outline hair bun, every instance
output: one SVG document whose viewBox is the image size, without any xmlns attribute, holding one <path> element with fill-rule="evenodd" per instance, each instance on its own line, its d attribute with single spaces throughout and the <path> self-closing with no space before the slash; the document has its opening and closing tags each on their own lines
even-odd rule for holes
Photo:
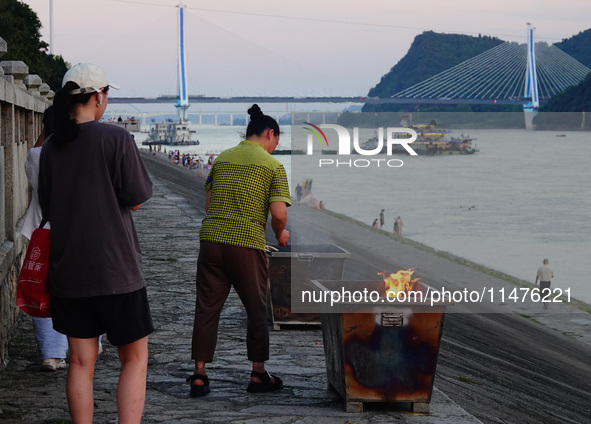
<svg viewBox="0 0 591 424">
<path fill-rule="evenodd" d="M 258 105 L 256 104 L 254 104 L 249 110 L 248 108 L 248 113 L 250 116 L 251 120 L 254 120 L 262 118 L 264 115 L 262 111 Z"/>
</svg>

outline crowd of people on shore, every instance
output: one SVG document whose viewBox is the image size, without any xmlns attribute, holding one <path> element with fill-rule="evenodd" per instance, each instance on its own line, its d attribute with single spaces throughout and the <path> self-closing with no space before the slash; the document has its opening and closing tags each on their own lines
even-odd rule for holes
<svg viewBox="0 0 591 424">
<path fill-rule="evenodd" d="M 304 178 L 301 184 L 299 182 L 296 186 L 294 190 L 296 200 L 298 205 L 302 204 L 302 203 L 311 208 L 316 209 L 325 210 L 325 205 L 322 200 L 318 201 L 312 194 L 312 188 L 313 178 Z"/>
<path fill-rule="evenodd" d="M 386 219 L 385 218 L 385 209 L 381 209 L 378 218 L 375 218 L 372 224 L 372 228 L 378 228 L 382 231 L 385 224 Z M 399 215 L 394 221 L 392 235 L 402 236 L 402 232 L 403 222 Z"/>
<path fill-rule="evenodd" d="M 168 153 L 168 157 L 171 162 L 178 165 L 192 169 L 197 169 L 201 172 L 204 170 L 208 170 L 212 168 L 214 160 L 219 155 L 208 153 L 204 154 L 192 153 L 182 153 L 178 150 L 170 150 Z"/>
</svg>

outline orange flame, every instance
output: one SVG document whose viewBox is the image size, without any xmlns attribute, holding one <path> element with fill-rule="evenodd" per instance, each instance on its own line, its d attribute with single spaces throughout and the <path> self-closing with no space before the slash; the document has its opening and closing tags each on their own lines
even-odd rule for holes
<svg viewBox="0 0 591 424">
<path fill-rule="evenodd" d="M 420 278 L 416 278 L 411 280 L 411 276 L 412 276 L 416 268 L 411 268 L 407 270 L 400 270 L 394 274 L 395 273 L 391 273 L 386 277 L 387 271 L 380 272 L 377 274 L 382 276 L 385 284 L 386 296 L 392 293 L 390 296 L 396 297 L 400 292 L 407 292 L 413 290 L 414 284 L 420 280 Z"/>
</svg>

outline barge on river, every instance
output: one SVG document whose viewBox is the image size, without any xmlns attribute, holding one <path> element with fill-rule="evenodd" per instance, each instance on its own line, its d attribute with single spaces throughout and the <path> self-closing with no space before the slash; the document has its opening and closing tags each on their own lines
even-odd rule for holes
<svg viewBox="0 0 591 424">
<path fill-rule="evenodd" d="M 428 155 L 432 156 L 439 155 L 464 154 L 472 154 L 479 151 L 471 144 L 475 139 L 463 134 L 456 136 L 449 130 L 436 130 L 434 125 L 413 125 L 406 127 L 416 131 L 417 135 L 417 140 L 408 145 L 419 155 Z M 365 150 L 374 150 L 378 148 L 379 144 L 378 136 L 376 136 L 363 143 L 362 148 Z M 392 153 L 407 153 L 403 146 L 398 144 L 393 146 Z M 385 142 L 382 142 L 382 149 L 380 153 L 387 154 L 387 147 Z M 401 136 L 406 136 L 406 134 L 398 134 Z"/>
</svg>

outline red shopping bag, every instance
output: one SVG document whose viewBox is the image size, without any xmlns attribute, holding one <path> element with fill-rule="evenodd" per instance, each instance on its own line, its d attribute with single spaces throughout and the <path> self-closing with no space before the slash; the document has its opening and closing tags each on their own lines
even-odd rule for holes
<svg viewBox="0 0 591 424">
<path fill-rule="evenodd" d="M 16 302 L 17 306 L 29 315 L 35 317 L 50 317 L 50 298 L 48 277 L 49 265 L 50 229 L 38 228 L 33 231 L 29 245 L 27 249 L 19 277 L 17 289 L 17 297 Z"/>
</svg>

